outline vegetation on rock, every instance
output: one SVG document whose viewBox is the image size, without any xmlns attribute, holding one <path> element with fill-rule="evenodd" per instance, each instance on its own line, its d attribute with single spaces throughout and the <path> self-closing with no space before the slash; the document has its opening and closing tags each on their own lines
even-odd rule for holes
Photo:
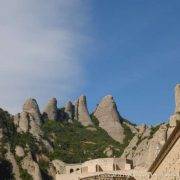
<svg viewBox="0 0 180 180">
<path fill-rule="evenodd" d="M 63 122 L 51 121 L 47 121 L 42 125 L 42 129 L 44 133 L 45 138 L 52 143 L 54 150 L 53 152 L 48 154 L 51 160 L 52 159 L 59 159 L 67 163 L 76 163 L 83 162 L 90 159 L 100 158 L 107 157 L 107 156 L 104 152 L 106 148 L 110 146 L 113 147 L 113 152 L 112 157 L 117 156 L 119 157 L 123 152 L 124 148 L 128 145 L 129 140 L 132 138 L 132 134 L 130 130 L 127 126 L 124 126 L 126 130 L 126 143 L 121 144 L 118 142 L 112 139 L 107 133 L 107 132 L 98 126 L 98 123 L 95 123 L 95 128 L 98 130 L 94 131 L 93 131 L 83 126 L 79 123 L 76 121 L 73 123 Z M 91 116 L 94 123 L 94 121 L 98 122 L 96 118 L 92 116 Z"/>
</svg>

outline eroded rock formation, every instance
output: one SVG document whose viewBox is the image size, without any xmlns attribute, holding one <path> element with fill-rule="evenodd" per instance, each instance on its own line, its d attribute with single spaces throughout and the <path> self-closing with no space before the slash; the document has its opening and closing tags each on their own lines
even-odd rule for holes
<svg viewBox="0 0 180 180">
<path fill-rule="evenodd" d="M 155 132 L 154 128 L 146 126 L 140 126 L 142 127 L 138 134 L 136 134 L 130 142 L 129 144 L 124 151 L 122 157 L 125 157 L 133 160 L 133 163 L 136 168 L 143 168 L 148 169 L 149 167 L 157 156 L 167 139 L 167 134 L 168 128 L 167 124 L 163 124 L 158 127 L 156 127 L 157 129 Z"/>
<path fill-rule="evenodd" d="M 46 120 L 57 120 L 58 115 L 57 110 L 58 112 L 57 107 L 57 102 L 56 98 L 53 98 L 49 100 L 48 103 L 45 108 L 43 114 L 43 118 Z"/>
<path fill-rule="evenodd" d="M 89 114 L 87 106 L 86 98 L 83 94 L 82 96 L 80 96 L 75 105 L 75 116 L 76 120 L 77 120 L 84 126 L 88 126 L 93 125 L 92 121 Z"/>
<path fill-rule="evenodd" d="M 94 113 L 94 116 L 98 119 L 99 123 L 99 126 L 105 130 L 111 137 L 117 141 L 122 143 L 125 136 L 124 135 L 124 130 L 122 126 L 122 119 L 119 114 L 117 110 L 116 104 L 112 96 L 110 95 L 104 97 L 96 109 Z"/>
<path fill-rule="evenodd" d="M 68 121 L 69 120 L 73 120 L 74 118 L 74 112 L 75 114 L 74 110 L 75 112 L 74 106 L 71 101 L 68 101 L 65 107 L 65 112 L 67 116 Z"/>
<path fill-rule="evenodd" d="M 23 106 L 23 112 L 14 116 L 14 123 L 17 127 L 17 131 L 19 132 L 23 132 L 25 133 L 29 132 L 33 135 L 38 138 L 42 133 L 41 128 L 40 130 L 41 120 L 41 116 L 39 108 L 37 103 L 35 99 L 31 99 L 31 98 L 27 100 L 26 101 Z"/>
<path fill-rule="evenodd" d="M 34 162 L 32 157 L 29 153 L 23 160 L 21 164 L 23 169 L 27 170 L 27 171 L 33 178 L 33 180 L 42 180 L 41 173 L 38 165 L 35 161 Z"/>
<path fill-rule="evenodd" d="M 19 131 L 22 132 L 28 132 L 29 126 L 29 117 L 27 112 L 22 112 L 21 114 L 20 112 L 19 125 L 18 123 L 19 127 Z"/>
<path fill-rule="evenodd" d="M 62 161 L 58 160 L 54 160 L 53 159 L 52 164 L 56 171 L 57 172 L 60 174 L 62 174 L 66 172 L 65 165 L 66 164 Z"/>
<path fill-rule="evenodd" d="M 23 112 L 25 112 L 31 115 L 31 117 L 35 120 L 38 125 L 41 125 L 41 116 L 40 112 L 39 107 L 35 99 L 29 98 L 31 99 L 27 99 L 24 104 L 23 107 Z"/>
<path fill-rule="evenodd" d="M 7 150 L 8 148 L 8 150 L 6 154 L 6 159 L 7 159 L 11 162 L 13 170 L 13 172 L 15 179 L 19 180 L 23 180 L 20 178 L 20 174 L 19 167 L 14 156 L 14 155 L 10 150 L 9 144 Z"/>
<path fill-rule="evenodd" d="M 179 120 L 180 120 L 180 85 L 178 84 L 175 89 L 175 99 L 176 105 L 174 113 L 171 117 L 169 123 L 156 126 L 148 126 L 144 124 L 139 126 L 134 125 L 123 119 L 119 114 L 114 100 L 111 95 L 104 97 L 96 109 L 94 115 L 99 122 L 99 126 L 105 130 L 112 138 L 121 143 L 123 143 L 127 133 L 127 126 L 134 135 L 127 147 L 126 147 L 122 156 L 132 160 L 136 169 L 141 168 L 148 169 L 151 164 L 157 156 L 159 152 Z M 53 153 L 54 149 L 53 143 L 55 142 L 56 134 L 52 131 L 48 140 L 41 130 L 42 121 L 42 117 L 36 100 L 31 98 L 26 101 L 23 107 L 23 111 L 13 117 L 14 123 L 17 127 L 17 132 L 20 133 L 24 132 L 25 133 L 29 132 L 36 138 L 34 142 L 38 148 L 39 152 L 46 152 L 47 158 L 43 158 L 49 163 L 48 172 L 54 179 L 57 172 L 61 173 L 65 171 L 64 164 L 62 161 L 58 160 L 51 161 L 47 154 L 49 153 Z M 73 123 L 73 120 L 77 120 L 84 126 L 90 126 L 82 129 L 94 132 L 99 130 L 98 123 L 94 127 L 88 111 L 85 95 L 78 98 L 74 106 L 70 101 L 66 104 L 65 108 L 58 109 L 56 99 L 54 98 L 49 101 L 45 109 L 43 114 L 46 114 L 46 119 L 64 121 L 68 120 L 68 121 Z M 14 148 L 15 156 L 9 149 L 6 155 L 12 164 L 15 176 L 18 180 L 20 174 L 19 169 L 20 167 L 16 161 L 16 157 L 21 157 L 22 168 L 27 170 L 28 173 L 31 174 L 34 179 L 38 180 L 42 179 L 38 164 L 45 155 L 43 154 L 36 154 L 36 152 L 31 152 L 30 148 L 34 149 L 27 144 L 27 149 L 21 144 L 17 144 Z M 103 152 L 107 156 L 113 156 L 113 152 L 117 150 L 110 144 Z M 1 127 L 0 136 L 1 134 L 0 140 L 3 136 L 3 130 Z M 62 109 L 62 116 L 58 115 Z M 63 147 L 59 143 L 58 148 Z M 56 122 L 50 122 L 53 124 L 57 125 Z M 58 132 L 62 133 L 59 129 Z"/>
</svg>

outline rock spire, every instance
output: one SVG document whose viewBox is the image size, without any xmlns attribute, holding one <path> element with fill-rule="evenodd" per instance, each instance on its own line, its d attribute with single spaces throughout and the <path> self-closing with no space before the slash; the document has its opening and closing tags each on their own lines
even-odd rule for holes
<svg viewBox="0 0 180 180">
<path fill-rule="evenodd" d="M 36 100 L 31 98 L 30 98 L 26 100 L 23 106 L 23 112 L 25 112 L 31 115 L 39 126 L 41 123 L 41 116 L 40 112 L 39 107 Z"/>
<path fill-rule="evenodd" d="M 74 118 L 74 106 L 71 101 L 68 101 L 65 107 L 65 112 L 67 116 L 68 119 L 73 120 Z"/>
<path fill-rule="evenodd" d="M 57 107 L 57 102 L 56 98 L 53 98 L 49 100 L 43 112 L 43 117 L 46 121 L 47 119 L 50 120 L 57 120 L 57 115 L 58 117 L 57 113 L 58 115 L 57 110 L 58 112 Z"/>
<path fill-rule="evenodd" d="M 79 121 L 83 126 L 88 126 L 93 125 L 93 124 L 88 111 L 86 99 L 86 96 L 82 95 L 78 98 L 78 99 L 75 104 L 75 119 Z"/>
<path fill-rule="evenodd" d="M 99 123 L 99 126 L 105 130 L 111 137 L 117 141 L 122 143 L 124 138 L 124 130 L 121 123 L 122 123 L 122 119 L 119 114 L 117 110 L 116 104 L 112 96 L 110 95 L 108 95 L 104 97 L 96 109 L 94 113 L 94 116 L 98 119 Z"/>
</svg>

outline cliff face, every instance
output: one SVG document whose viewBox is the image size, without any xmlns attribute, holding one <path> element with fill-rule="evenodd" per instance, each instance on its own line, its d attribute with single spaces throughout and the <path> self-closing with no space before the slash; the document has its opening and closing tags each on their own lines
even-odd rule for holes
<svg viewBox="0 0 180 180">
<path fill-rule="evenodd" d="M 9 161 L 12 166 L 12 171 L 16 179 L 23 179 L 26 177 L 39 180 L 43 179 L 47 179 L 54 176 L 59 163 L 63 165 L 63 161 L 69 163 L 76 163 L 85 161 L 91 159 L 106 157 L 125 157 L 133 160 L 135 168 L 140 168 L 147 169 L 154 160 L 179 120 L 180 120 L 180 85 L 177 85 L 175 89 L 175 103 L 176 105 L 174 114 L 171 116 L 169 122 L 158 125 L 153 127 L 145 125 L 134 125 L 120 116 L 115 101 L 111 95 L 105 96 L 92 114 L 89 114 L 86 98 L 85 96 L 80 96 L 74 105 L 70 100 L 64 107 L 58 108 L 57 105 L 57 100 L 54 98 L 49 101 L 42 113 L 40 112 L 38 104 L 35 99 L 31 98 L 26 100 L 22 108 L 22 112 L 16 115 L 12 116 L 7 112 L 0 109 L 0 161 L 2 162 Z M 8 176 L 9 178 L 12 174 Z"/>
<path fill-rule="evenodd" d="M 129 145 L 126 147 L 122 156 L 122 157 L 126 157 L 133 160 L 134 165 L 138 168 L 143 168 L 148 169 L 157 156 L 167 139 L 168 138 L 175 127 L 177 123 L 177 121 L 180 121 L 180 84 L 177 84 L 175 88 L 175 110 L 174 114 L 170 117 L 169 122 L 158 125 L 154 127 L 148 127 L 145 125 L 143 125 L 135 128 L 139 129 L 137 134 L 136 132 L 134 138 L 130 141 Z"/>
<path fill-rule="evenodd" d="M 168 124 L 163 124 L 153 127 L 149 127 L 145 126 L 144 130 L 142 132 L 141 129 L 143 127 L 138 128 L 139 132 L 135 134 L 135 135 L 127 147 L 126 147 L 122 156 L 133 160 L 133 163 L 136 168 L 141 168 L 148 169 L 160 151 L 167 139 L 167 133 L 170 128 Z"/>
</svg>

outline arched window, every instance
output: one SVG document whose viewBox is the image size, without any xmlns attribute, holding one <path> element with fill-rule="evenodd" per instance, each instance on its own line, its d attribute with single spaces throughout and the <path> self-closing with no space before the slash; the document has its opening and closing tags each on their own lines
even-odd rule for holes
<svg viewBox="0 0 180 180">
<path fill-rule="evenodd" d="M 77 168 L 76 171 L 79 171 L 81 169 Z"/>
<path fill-rule="evenodd" d="M 75 171 L 72 169 L 70 169 L 70 173 L 73 173 Z"/>
</svg>

